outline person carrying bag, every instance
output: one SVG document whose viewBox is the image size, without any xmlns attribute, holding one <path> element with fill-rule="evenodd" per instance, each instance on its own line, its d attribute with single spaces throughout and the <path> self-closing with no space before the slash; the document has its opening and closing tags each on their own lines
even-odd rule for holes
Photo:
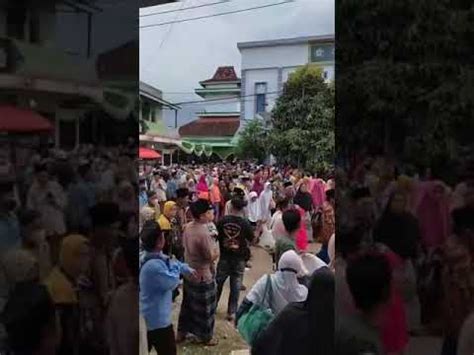
<svg viewBox="0 0 474 355">
<path fill-rule="evenodd" d="M 274 318 L 275 316 L 271 308 L 266 306 L 266 301 L 268 298 L 268 305 L 271 305 L 272 293 L 272 285 L 271 276 L 267 274 L 267 277 L 264 295 L 261 303 L 252 304 L 249 310 L 238 318 L 237 323 L 237 329 L 247 343 L 252 346 L 259 336 L 267 327 Z"/>
</svg>

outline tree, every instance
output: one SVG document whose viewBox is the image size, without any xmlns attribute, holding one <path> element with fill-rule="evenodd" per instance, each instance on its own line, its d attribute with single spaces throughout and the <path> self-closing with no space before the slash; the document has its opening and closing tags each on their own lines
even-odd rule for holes
<svg viewBox="0 0 474 355">
<path fill-rule="evenodd" d="M 474 126 L 474 98 L 472 94 L 474 83 L 473 48 L 470 42 L 474 32 L 473 20 L 474 10 L 470 3 L 456 0 L 435 1 L 427 0 L 406 0 L 368 1 L 342 0 L 335 3 L 338 14 L 337 33 L 338 114 L 336 127 L 338 148 L 345 153 L 361 151 L 363 146 L 381 153 L 394 155 L 409 163 L 430 165 L 449 160 L 458 150 L 472 141 L 471 133 Z"/>
<path fill-rule="evenodd" d="M 240 158 L 244 159 L 255 158 L 261 163 L 266 159 L 269 153 L 268 144 L 268 134 L 262 120 L 258 119 L 255 119 L 248 122 L 240 134 L 236 151 L 236 155 Z"/>
<path fill-rule="evenodd" d="M 272 113 L 272 128 L 270 132 L 270 144 L 271 152 L 280 163 L 294 164 L 302 168 L 321 172 L 326 171 L 333 166 L 335 150 L 334 145 L 334 88 L 332 84 L 328 85 L 323 79 L 321 69 L 314 65 L 306 65 L 291 74 L 283 89 L 283 93 L 278 99 Z"/>
</svg>

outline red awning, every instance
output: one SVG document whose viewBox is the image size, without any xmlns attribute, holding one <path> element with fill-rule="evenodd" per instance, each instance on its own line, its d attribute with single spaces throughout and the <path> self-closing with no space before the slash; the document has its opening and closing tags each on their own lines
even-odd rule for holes
<svg viewBox="0 0 474 355">
<path fill-rule="evenodd" d="M 157 159 L 161 158 L 161 155 L 157 152 L 154 150 L 147 148 L 140 147 L 139 150 L 139 158 L 142 159 Z"/>
<path fill-rule="evenodd" d="M 45 118 L 33 111 L 26 109 L 18 108 L 11 106 L 0 106 L 0 132 L 25 133 L 44 131 L 49 131 L 53 130 L 53 125 Z"/>
</svg>

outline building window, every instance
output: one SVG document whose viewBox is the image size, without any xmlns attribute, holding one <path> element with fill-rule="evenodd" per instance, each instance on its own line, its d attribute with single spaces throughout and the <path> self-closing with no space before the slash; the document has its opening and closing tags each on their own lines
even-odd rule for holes
<svg viewBox="0 0 474 355">
<path fill-rule="evenodd" d="M 255 87 L 256 99 L 256 111 L 255 109 L 256 114 L 262 113 L 266 111 L 266 104 L 267 84 L 265 83 L 256 83 Z"/>
<path fill-rule="evenodd" d="M 20 40 L 24 40 L 25 36 L 25 26 L 27 14 L 26 7 L 19 5 L 15 5 L 7 9 L 6 18 L 6 22 L 7 36 Z"/>
</svg>

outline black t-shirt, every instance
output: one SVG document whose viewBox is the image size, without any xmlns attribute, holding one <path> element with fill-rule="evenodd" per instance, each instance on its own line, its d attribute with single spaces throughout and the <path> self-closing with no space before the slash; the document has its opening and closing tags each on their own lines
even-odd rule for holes
<svg viewBox="0 0 474 355">
<path fill-rule="evenodd" d="M 245 258 L 246 252 L 248 245 L 247 241 L 251 241 L 254 237 L 252 228 L 248 220 L 238 216 L 231 215 L 227 215 L 218 222 L 217 227 L 221 256 L 228 257 L 238 257 Z"/>
</svg>

